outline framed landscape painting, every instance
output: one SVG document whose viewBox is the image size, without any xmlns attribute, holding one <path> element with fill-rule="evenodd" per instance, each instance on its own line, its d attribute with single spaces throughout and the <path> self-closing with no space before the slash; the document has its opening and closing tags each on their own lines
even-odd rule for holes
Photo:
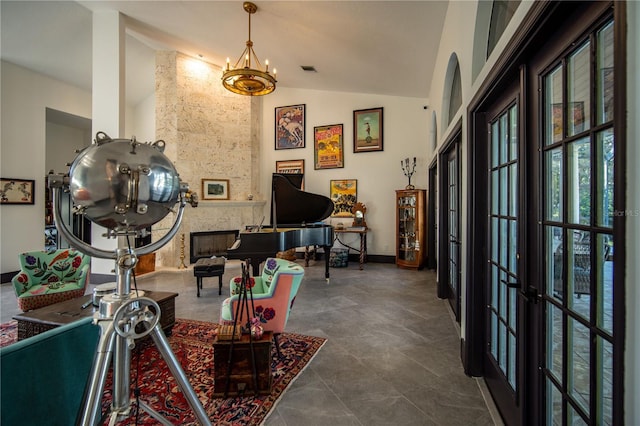
<svg viewBox="0 0 640 426">
<path fill-rule="evenodd" d="M 342 124 L 328 125 L 314 127 L 314 166 L 315 170 L 324 169 L 340 168 L 344 167 L 343 127 Z"/>
<path fill-rule="evenodd" d="M 275 107 L 275 149 L 278 150 L 282 149 L 305 148 L 305 104 L 296 105 L 280 107 Z"/>
<path fill-rule="evenodd" d="M 334 204 L 334 210 L 331 216 L 334 217 L 353 217 L 354 215 L 352 211 L 353 206 L 357 203 L 357 179 L 345 179 L 343 180 L 330 180 L 330 198 Z"/>
<path fill-rule="evenodd" d="M 202 179 L 202 200 L 229 200 L 229 179 Z"/>
<path fill-rule="evenodd" d="M 383 107 L 354 111 L 353 122 L 354 120 L 354 146 L 353 153 L 377 151 L 383 151 Z"/>
</svg>

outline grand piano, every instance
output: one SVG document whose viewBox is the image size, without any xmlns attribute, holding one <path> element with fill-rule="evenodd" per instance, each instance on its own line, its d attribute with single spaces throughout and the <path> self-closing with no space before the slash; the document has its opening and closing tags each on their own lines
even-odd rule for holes
<svg viewBox="0 0 640 426">
<path fill-rule="evenodd" d="M 277 252 L 284 251 L 297 247 L 320 246 L 324 248 L 325 258 L 325 278 L 329 280 L 329 253 L 334 241 L 333 226 L 319 222 L 331 215 L 334 208 L 333 202 L 328 197 L 307 192 L 301 190 L 302 174 L 276 174 L 272 174 L 271 224 L 266 226 L 258 226 L 241 232 L 235 244 L 227 250 L 227 259 L 250 259 L 254 276 L 259 275 L 259 265 L 269 257 L 275 256 Z"/>
</svg>

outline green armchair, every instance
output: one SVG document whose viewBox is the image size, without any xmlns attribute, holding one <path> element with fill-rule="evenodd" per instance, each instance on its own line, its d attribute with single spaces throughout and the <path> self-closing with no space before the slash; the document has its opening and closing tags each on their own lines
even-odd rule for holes
<svg viewBox="0 0 640 426">
<path fill-rule="evenodd" d="M 25 312 L 63 301 L 83 296 L 89 279 L 90 271 L 90 257 L 74 249 L 60 249 L 51 251 L 36 251 L 23 253 L 19 255 L 21 271 L 13 277 L 12 281 L 20 309 Z"/>
</svg>

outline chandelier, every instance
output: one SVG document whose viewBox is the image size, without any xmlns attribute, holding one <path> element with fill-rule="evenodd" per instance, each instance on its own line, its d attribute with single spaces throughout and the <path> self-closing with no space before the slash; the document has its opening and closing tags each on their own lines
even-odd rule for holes
<svg viewBox="0 0 640 426">
<path fill-rule="evenodd" d="M 276 69 L 273 70 L 273 74 L 269 74 L 269 63 L 266 59 L 264 71 L 253 49 L 253 43 L 251 39 L 251 15 L 257 11 L 257 6 L 253 3 L 244 1 L 243 6 L 244 10 L 249 14 L 249 37 L 246 43 L 246 47 L 236 63 L 232 68 L 228 57 L 226 67 L 223 73 L 222 78 L 223 86 L 230 91 L 238 94 L 252 96 L 259 96 L 268 94 L 274 91 L 276 86 Z M 239 67 L 243 61 L 243 67 Z M 252 68 L 252 64 L 255 64 L 255 68 Z"/>
</svg>

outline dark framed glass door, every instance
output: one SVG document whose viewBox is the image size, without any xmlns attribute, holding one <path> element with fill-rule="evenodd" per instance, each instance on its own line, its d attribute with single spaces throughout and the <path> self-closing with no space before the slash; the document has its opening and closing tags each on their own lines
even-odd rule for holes
<svg viewBox="0 0 640 426">
<path fill-rule="evenodd" d="M 460 197 L 460 146 L 461 134 L 459 130 L 440 156 L 440 161 L 443 166 L 439 182 L 440 190 L 440 230 L 439 241 L 440 253 L 438 257 L 440 261 L 439 278 L 439 297 L 448 299 L 456 320 L 460 323 L 461 287 L 461 273 L 462 269 L 461 260 Z"/>
<path fill-rule="evenodd" d="M 486 382 L 507 424 L 517 424 L 522 417 L 522 379 L 520 367 L 523 363 L 523 345 L 521 331 L 523 312 L 519 295 L 521 284 L 519 266 L 520 228 L 519 217 L 520 191 L 519 155 L 520 141 L 519 92 L 514 88 L 494 104 L 487 116 L 488 166 L 488 214 L 486 226 L 488 246 L 486 262 L 487 266 L 485 283 L 486 307 L 485 337 L 486 345 L 484 364 Z"/>
<path fill-rule="evenodd" d="M 585 34 L 575 39 L 569 50 L 562 51 L 538 73 L 542 125 L 539 140 L 541 156 L 540 164 L 542 185 L 540 233 L 545 288 L 540 303 L 543 314 L 543 355 L 541 370 L 543 377 L 545 423 L 550 425 L 577 424 L 613 424 L 613 360 L 614 346 L 613 263 L 614 255 L 613 232 L 614 151 L 615 137 L 613 125 L 614 35 L 613 16 L 599 21 Z"/>
</svg>

